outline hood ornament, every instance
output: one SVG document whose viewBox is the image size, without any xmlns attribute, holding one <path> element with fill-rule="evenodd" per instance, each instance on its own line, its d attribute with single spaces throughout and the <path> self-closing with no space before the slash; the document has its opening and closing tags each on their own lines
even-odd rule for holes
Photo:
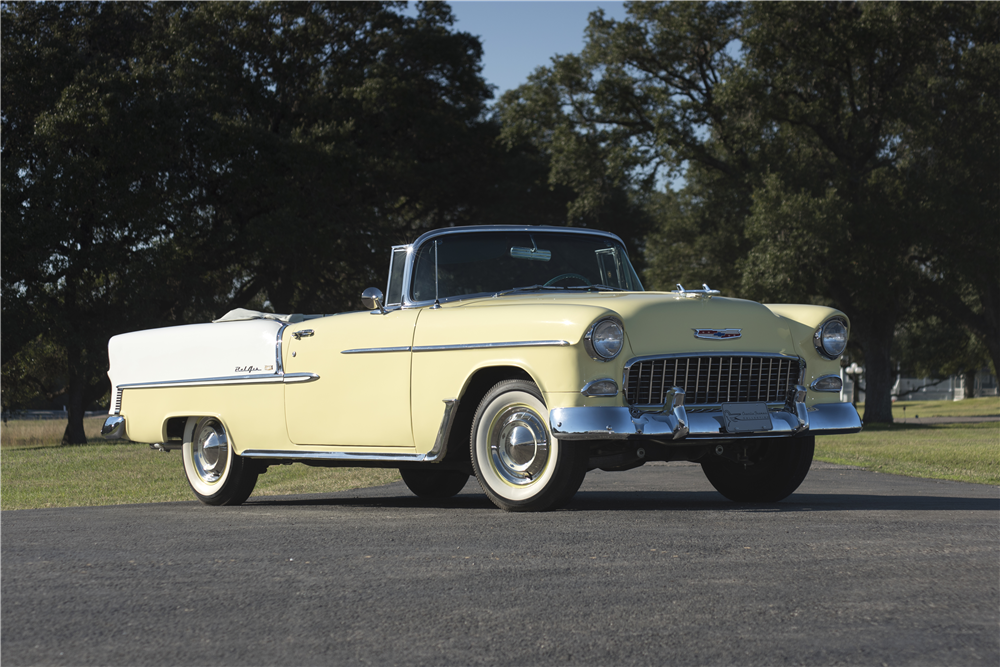
<svg viewBox="0 0 1000 667">
<path fill-rule="evenodd" d="M 711 340 L 726 340 L 740 338 L 742 329 L 733 328 L 729 329 L 693 328 L 695 338 Z"/>
<path fill-rule="evenodd" d="M 676 284 L 678 289 L 671 292 L 671 293 L 690 298 L 709 299 L 713 296 L 717 296 L 721 294 L 721 291 L 711 289 L 704 283 L 701 290 L 686 290 L 680 283 Z"/>
</svg>

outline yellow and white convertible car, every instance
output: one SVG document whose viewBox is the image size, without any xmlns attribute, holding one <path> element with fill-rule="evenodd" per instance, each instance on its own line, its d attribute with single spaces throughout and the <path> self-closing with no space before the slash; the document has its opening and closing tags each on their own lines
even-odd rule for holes
<svg viewBox="0 0 1000 667">
<path fill-rule="evenodd" d="M 411 244 L 392 248 L 386 292 L 370 287 L 362 296 L 366 311 L 329 315 L 281 315 L 239 309 L 214 322 L 135 332 L 114 337 L 109 342 L 112 403 L 103 431 L 107 438 L 127 437 L 161 450 L 180 450 L 186 477 L 199 500 L 214 505 L 240 504 L 250 496 L 259 475 L 276 464 L 398 468 L 407 487 L 420 497 L 445 498 L 458 494 L 473 474 L 490 500 L 506 511 L 558 509 L 572 498 L 589 470 L 627 470 L 651 461 L 698 461 L 712 485 L 726 497 L 739 502 L 776 502 L 793 493 L 806 476 L 813 456 L 814 436 L 858 432 L 862 424 L 852 405 L 840 402 L 839 359 L 849 339 L 849 318 L 833 308 L 804 305 L 769 305 L 723 297 L 710 289 L 645 292 L 618 237 L 608 233 L 572 228 L 496 226 L 451 228 L 426 233 Z"/>
</svg>

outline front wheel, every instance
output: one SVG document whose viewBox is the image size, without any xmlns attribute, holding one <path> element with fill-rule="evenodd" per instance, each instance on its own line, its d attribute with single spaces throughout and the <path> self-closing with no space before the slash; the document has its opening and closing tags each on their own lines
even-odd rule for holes
<svg viewBox="0 0 1000 667">
<path fill-rule="evenodd" d="M 182 449 L 183 464 L 187 479 L 195 495 L 201 502 L 211 505 L 240 505 L 251 495 L 258 477 L 259 469 L 255 462 L 245 459 L 234 452 L 224 425 L 216 418 L 202 418 L 194 421 L 190 437 L 186 437 Z"/>
<path fill-rule="evenodd" d="M 552 437 L 548 427 L 547 411 L 540 392 L 534 383 L 522 380 L 505 380 L 492 387 L 483 398 L 475 414 L 471 436 L 471 455 L 474 472 L 483 490 L 493 503 L 505 511 L 541 511 L 559 508 L 567 503 L 580 487 L 586 473 L 587 455 L 571 444 L 564 444 Z"/>
<path fill-rule="evenodd" d="M 441 470 L 405 469 L 399 471 L 403 481 L 410 491 L 420 498 L 431 499 L 446 499 L 454 496 L 462 490 L 468 481 L 469 475 L 465 472 L 458 470 Z"/>
<path fill-rule="evenodd" d="M 737 462 L 717 455 L 702 462 L 703 471 L 714 488 L 725 497 L 736 502 L 767 503 L 780 501 L 792 494 L 800 485 L 808 473 L 814 454 L 815 437 L 811 436 L 788 439 L 771 439 L 755 440 L 746 445 L 746 462 Z"/>
</svg>

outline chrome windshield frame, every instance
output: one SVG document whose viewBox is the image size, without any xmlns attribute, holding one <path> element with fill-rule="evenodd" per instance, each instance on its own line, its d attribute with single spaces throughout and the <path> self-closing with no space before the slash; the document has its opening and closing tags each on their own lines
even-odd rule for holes
<svg viewBox="0 0 1000 667">
<path fill-rule="evenodd" d="M 435 230 L 425 233 L 407 246 L 394 246 L 394 250 L 405 247 L 407 250 L 403 284 L 402 308 L 414 308 L 432 306 L 436 299 L 416 300 L 411 298 L 414 267 L 415 261 L 421 247 L 437 238 L 459 234 L 493 233 L 500 232 L 544 233 L 584 235 L 609 239 L 620 245 L 626 259 L 631 263 L 624 243 L 620 237 L 610 232 L 583 228 L 543 226 L 506 225 L 480 225 L 474 226 L 453 227 Z M 448 303 L 474 299 L 493 297 L 496 291 L 488 291 L 479 293 L 467 294 L 439 298 L 438 303 Z M 644 290 L 637 272 L 632 266 L 632 271 L 639 287 Z"/>
</svg>

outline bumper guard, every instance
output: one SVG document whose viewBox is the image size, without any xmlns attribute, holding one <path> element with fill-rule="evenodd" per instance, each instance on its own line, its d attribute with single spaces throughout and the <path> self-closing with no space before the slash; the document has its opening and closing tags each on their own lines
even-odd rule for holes
<svg viewBox="0 0 1000 667">
<path fill-rule="evenodd" d="M 105 439 L 112 440 L 120 439 L 124 436 L 126 431 L 125 426 L 125 418 L 120 415 L 111 415 L 106 420 L 102 427 L 101 434 Z"/>
</svg>

